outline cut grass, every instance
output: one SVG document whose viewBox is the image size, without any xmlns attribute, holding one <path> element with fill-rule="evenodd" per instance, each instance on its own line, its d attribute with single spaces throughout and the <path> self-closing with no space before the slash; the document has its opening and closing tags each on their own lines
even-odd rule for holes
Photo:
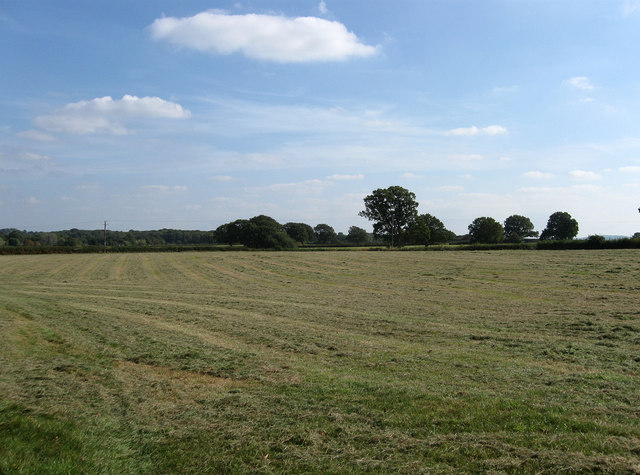
<svg viewBox="0 0 640 475">
<path fill-rule="evenodd" d="M 640 356 L 640 251 L 600 251 L 432 253 L 419 252 L 217 253 L 33 256 L 0 256 L 0 473 L 164 473 L 187 472 L 231 473 L 327 473 L 628 472 L 640 471 Z"/>
</svg>

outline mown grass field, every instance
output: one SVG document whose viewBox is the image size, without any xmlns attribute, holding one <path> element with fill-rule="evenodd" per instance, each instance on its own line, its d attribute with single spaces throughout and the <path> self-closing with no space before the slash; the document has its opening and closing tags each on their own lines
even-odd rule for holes
<svg viewBox="0 0 640 475">
<path fill-rule="evenodd" d="M 591 472 L 636 473 L 640 470 L 640 251 L 415 252 L 276 252 L 18 256 L 0 256 L 0 473 L 463 473 L 524 473 Z"/>
</svg>

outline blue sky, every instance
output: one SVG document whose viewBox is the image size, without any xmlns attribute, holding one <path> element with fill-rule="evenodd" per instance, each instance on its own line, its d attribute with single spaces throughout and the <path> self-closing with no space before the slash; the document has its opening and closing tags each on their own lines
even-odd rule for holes
<svg viewBox="0 0 640 475">
<path fill-rule="evenodd" d="M 375 189 L 399 184 L 416 193 L 420 213 L 431 213 L 460 235 L 476 217 L 489 216 L 501 222 L 513 213 L 528 216 L 540 231 L 554 211 L 568 211 L 580 224 L 580 234 L 634 234 L 640 227 L 640 0 L 395 0 L 132 1 L 108 0 L 23 1 L 5 0 L 0 6 L 0 226 L 31 230 L 98 229 L 106 219 L 110 229 L 212 229 L 231 220 L 266 214 L 282 222 L 326 223 L 345 233 L 352 224 L 371 230 L 371 223 L 358 216 L 365 196 Z"/>
</svg>

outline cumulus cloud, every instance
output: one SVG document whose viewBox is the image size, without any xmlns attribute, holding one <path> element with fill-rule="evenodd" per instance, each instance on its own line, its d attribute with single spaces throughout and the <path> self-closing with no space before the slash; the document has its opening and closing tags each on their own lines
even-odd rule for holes
<svg viewBox="0 0 640 475">
<path fill-rule="evenodd" d="M 474 126 L 463 128 L 458 128 L 452 129 L 446 132 L 445 135 L 460 136 L 492 135 L 498 135 L 507 133 L 507 129 L 505 127 L 498 125 L 493 125 L 481 128 Z"/>
<path fill-rule="evenodd" d="M 586 91 L 590 91 L 595 89 L 595 86 L 592 85 L 588 77 L 584 76 L 577 76 L 566 80 L 565 82 L 569 85 L 575 88 Z"/>
<path fill-rule="evenodd" d="M 285 63 L 290 62 L 339 61 L 354 57 L 364 57 L 374 55 L 378 48 L 363 43 L 341 23 L 314 17 L 300 17 L 292 18 L 281 16 L 253 14 L 241 15 L 231 15 L 216 11 L 206 11 L 187 18 L 167 17 L 156 19 L 150 27 L 152 37 L 157 40 L 164 40 L 179 46 L 191 48 L 199 51 L 225 55 L 239 52 L 250 58 Z"/>
<path fill-rule="evenodd" d="M 108 96 L 68 104 L 63 108 L 54 112 L 53 114 L 40 116 L 35 119 L 36 125 L 48 131 L 75 134 L 82 134 L 105 133 L 119 135 L 128 133 L 123 123 L 129 120 L 138 119 L 160 118 L 181 119 L 190 117 L 190 112 L 177 103 L 164 100 L 158 97 L 141 97 L 125 95 L 120 99 L 115 100 Z"/>
<path fill-rule="evenodd" d="M 594 172 L 590 171 L 578 170 L 570 171 L 570 175 L 573 180 L 586 181 L 591 181 L 601 179 L 603 175 L 600 175 Z"/>
<path fill-rule="evenodd" d="M 554 177 L 554 175 L 550 173 L 548 173 L 537 171 L 531 171 L 524 173 L 522 176 L 526 178 L 534 179 L 538 180 L 543 179 L 550 179 Z"/>
</svg>

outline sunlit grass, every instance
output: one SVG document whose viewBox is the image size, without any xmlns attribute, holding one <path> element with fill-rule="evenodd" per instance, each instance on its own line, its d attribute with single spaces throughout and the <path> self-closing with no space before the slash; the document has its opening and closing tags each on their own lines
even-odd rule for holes
<svg viewBox="0 0 640 475">
<path fill-rule="evenodd" d="M 40 256 L 1 256 L 0 279 L 0 472 L 36 473 L 315 472 L 508 472 L 632 472 L 640 469 L 640 252 L 632 251 L 408 252 L 202 253 Z"/>
</svg>

